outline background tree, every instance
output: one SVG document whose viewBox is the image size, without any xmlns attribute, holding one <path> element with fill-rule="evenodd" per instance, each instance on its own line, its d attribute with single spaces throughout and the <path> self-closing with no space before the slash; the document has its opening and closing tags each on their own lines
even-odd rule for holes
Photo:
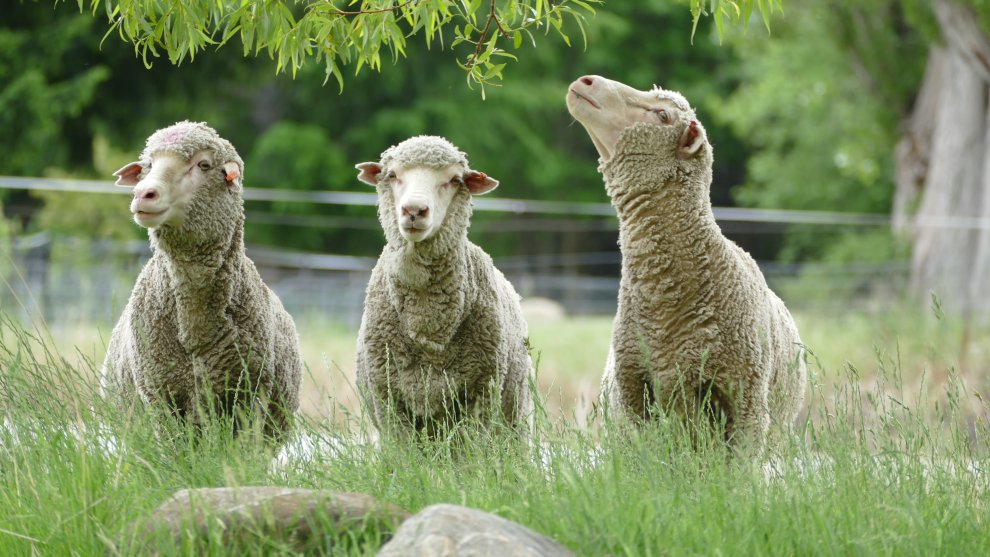
<svg viewBox="0 0 990 557">
<path fill-rule="evenodd" d="M 828 0 L 796 7 L 775 26 L 772 41 L 749 38 L 729 41 L 748 64 L 742 67 L 741 85 L 720 113 L 754 151 L 747 163 L 748 179 L 736 192 L 738 201 L 750 206 L 892 213 L 895 232 L 911 244 L 909 291 L 926 304 L 933 293 L 947 310 L 988 319 L 990 313 L 990 166 L 985 162 L 990 154 L 990 1 L 983 0 L 879 0 L 871 1 Z M 823 238 L 821 234 L 795 232 L 784 240 L 780 257 L 786 260 L 862 261 L 904 257 L 895 237 L 879 232 L 850 231 Z"/>
<path fill-rule="evenodd" d="M 899 120 L 907 114 L 922 72 L 926 41 L 913 27 L 902 0 L 827 0 L 799 5 L 775 25 L 770 41 L 757 36 L 733 38 L 730 43 L 745 63 L 740 65 L 739 86 L 716 112 L 753 151 L 747 160 L 747 179 L 735 191 L 736 201 L 751 207 L 868 213 L 886 213 L 893 199 L 892 158 Z M 817 226 L 793 229 L 781 241 L 780 259 L 787 261 L 823 260 L 849 264 L 903 257 L 903 252 L 888 232 L 853 229 L 826 230 Z"/>
<path fill-rule="evenodd" d="M 766 41 L 749 38 L 729 41 L 747 63 L 742 68 L 741 85 L 720 113 L 754 151 L 747 163 L 748 179 L 736 192 L 738 201 L 750 206 L 867 212 L 892 212 L 896 238 L 881 232 L 848 231 L 825 238 L 819 233 L 795 231 L 783 241 L 781 256 L 784 260 L 819 260 L 853 262 L 905 257 L 896 237 L 909 240 L 911 256 L 909 291 L 927 304 L 933 292 L 947 310 L 990 318 L 990 166 L 985 162 L 990 154 L 990 33 L 990 4 L 984 0 L 879 0 L 868 2 L 828 0 L 796 7 L 774 27 L 774 39 Z"/>
<path fill-rule="evenodd" d="M 985 321 L 990 317 L 990 164 L 990 113 L 988 106 L 990 88 L 990 3 L 980 0 L 936 0 L 932 3 L 934 16 L 921 19 L 930 41 L 925 71 L 913 109 L 903 120 L 903 136 L 897 147 L 897 202 L 894 209 L 898 229 L 908 233 L 913 241 L 911 289 L 915 294 L 925 297 L 931 292 L 948 308 Z"/>
<path fill-rule="evenodd" d="M 541 40 L 547 27 L 532 27 L 538 45 L 489 32 L 482 50 L 519 56 L 508 77 L 488 89 L 485 103 L 465 83 L 465 70 L 494 4 L 496 12 L 536 1 L 446 3 L 448 10 L 474 9 L 469 42 L 454 43 L 467 33 L 462 14 L 438 19 L 430 42 L 426 23 L 416 28 L 403 13 L 416 20 L 443 2 L 361 2 L 339 8 L 355 11 L 386 9 L 382 14 L 337 16 L 334 25 L 350 28 L 351 54 L 343 92 L 327 82 L 326 63 L 314 50 L 280 65 L 278 45 L 253 57 L 259 36 L 298 39 L 277 25 L 252 35 L 249 52 L 224 42 L 244 43 L 244 28 L 224 27 L 229 2 L 181 2 L 189 13 L 167 9 L 173 2 L 83 2 L 97 17 L 37 2 L 21 3 L 0 24 L 0 39 L 13 47 L 2 49 L 0 117 L 15 133 L 4 135 L 0 173 L 99 176 L 135 154 L 150 131 L 180 119 L 208 120 L 239 146 L 253 186 L 321 190 L 360 190 L 349 164 L 374 158 L 385 148 L 415 133 L 446 135 L 472 155 L 472 162 L 504 180 L 497 196 L 574 201 L 605 201 L 591 144 L 562 108 L 567 83 L 583 73 L 600 73 L 646 89 L 652 82 L 685 92 L 707 124 L 718 153 L 713 202 L 761 207 L 876 213 L 893 209 L 899 229 L 912 231 L 914 292 L 925 297 L 933 288 L 950 307 L 972 307 L 986 289 L 979 281 L 988 267 L 986 231 L 928 225 L 961 215 L 980 219 L 985 206 L 986 80 L 981 57 L 990 23 L 985 0 L 920 0 L 832 0 L 795 4 L 785 18 L 775 19 L 771 38 L 757 23 L 718 30 L 718 21 L 740 23 L 763 6 L 770 15 L 781 3 L 683 2 L 656 0 L 607 4 L 579 27 L 566 15 L 561 30 L 572 38 L 587 35 L 587 49 L 567 48 L 561 39 Z M 381 241 L 371 208 L 251 202 L 250 236 L 255 241 L 314 251 L 373 255 Z M 906 258 L 905 250 L 887 231 L 790 229 L 788 234 L 735 236 L 760 257 L 852 263 Z M 560 252 L 567 241 L 588 250 L 614 251 L 607 223 L 568 222 L 573 235 L 520 235 L 544 224 L 478 213 L 476 233 L 514 231 L 484 241 L 497 253 Z M 123 220 L 86 221 L 124 210 L 104 197 L 30 199 L 2 194 L 8 211 L 33 211 L 42 202 L 53 218 L 38 218 L 30 226 L 93 231 L 117 221 L 128 236 L 140 232 Z M 371 21 L 403 31 L 398 63 L 389 66 L 394 43 L 378 42 L 379 66 L 357 58 L 377 36 L 365 28 Z M 145 8 L 149 28 L 162 31 L 141 39 L 118 34 Z M 147 69 L 140 53 L 170 55 L 183 64 L 156 63 Z M 289 5 L 290 22 L 305 19 L 311 11 L 302 3 Z M 174 42 L 196 28 L 214 43 Z M 257 13 L 284 8 L 282 1 L 253 3 Z M 940 71 L 954 51 L 963 70 Z M 202 7 L 214 15 L 201 20 L 181 20 Z M 67 207 L 93 207 L 70 222 Z M 580 4 L 568 3 L 574 13 L 587 13 Z"/>
<path fill-rule="evenodd" d="M 585 72 L 612 75 L 644 89 L 655 83 L 686 92 L 708 121 L 735 82 L 736 59 L 702 24 L 693 41 L 691 11 L 667 0 L 651 0 L 637 3 L 620 3 L 587 21 L 588 48 L 532 48 L 513 67 L 513 78 L 490 90 L 484 103 L 464 83 L 464 71 L 449 61 L 447 53 L 418 41 L 408 44 L 408 58 L 380 73 L 363 72 L 350 78 L 343 92 L 325 85 L 323 67 L 305 64 L 295 75 L 275 75 L 267 58 L 244 57 L 237 49 L 220 49 L 178 66 L 157 63 L 147 70 L 129 47 L 110 37 L 98 48 L 103 32 L 88 18 L 43 4 L 23 4 L 20 9 L 36 11 L 39 22 L 16 30 L 28 35 L 76 18 L 90 23 L 83 45 L 77 45 L 72 69 L 104 67 L 108 73 L 76 117 L 64 120 L 52 144 L 70 144 L 73 155 L 27 174 L 108 178 L 108 174 L 135 156 L 149 132 L 180 119 L 207 120 L 233 141 L 245 159 L 247 183 L 255 187 L 372 192 L 354 179 L 353 163 L 376 158 L 387 147 L 412 135 L 430 133 L 447 136 L 471 155 L 472 163 L 504 181 L 496 196 L 569 201 L 607 201 L 595 163 L 598 156 L 583 130 L 568 117 L 563 101 L 568 83 Z M 380 249 L 380 230 L 372 208 L 249 202 L 248 241 L 301 250 L 374 256 Z M 478 213 L 473 231 L 486 235 L 486 246 L 496 253 L 559 253 L 566 243 L 590 251 L 614 251 L 615 237 L 607 222 L 566 222 Z M 43 195 L 44 208 L 32 224 L 32 229 L 138 238 L 142 232 L 121 215 L 126 213 L 126 197 L 60 194 Z M 717 189 L 712 193 L 718 204 L 730 202 L 729 186 L 740 181 L 745 150 L 726 127 L 711 121 L 710 134 L 719 147 Z M 10 150 L 30 160 L 38 151 L 11 141 Z M 562 230 L 569 225 L 574 233 L 534 235 L 533 230 Z M 0 173 L 23 173 L 1 160 Z M 11 76 L 26 70 L 24 66 L 11 66 Z"/>
<path fill-rule="evenodd" d="M 93 102 L 99 85 L 108 79 L 111 70 L 103 63 L 80 65 L 81 54 L 97 48 L 92 42 L 96 23 L 90 19 L 77 17 L 54 17 L 50 8 L 46 10 L 30 9 L 8 10 L 0 27 L 0 127 L 5 132 L 0 135 L 0 173 L 33 176 L 42 174 L 48 168 L 74 166 L 78 159 L 77 143 L 64 135 L 67 123 L 77 118 L 84 108 Z M 24 222 L 37 203 L 30 200 L 26 192 L 8 192 L 0 190 L 0 203 L 6 204 L 7 216 L 15 216 Z"/>
</svg>

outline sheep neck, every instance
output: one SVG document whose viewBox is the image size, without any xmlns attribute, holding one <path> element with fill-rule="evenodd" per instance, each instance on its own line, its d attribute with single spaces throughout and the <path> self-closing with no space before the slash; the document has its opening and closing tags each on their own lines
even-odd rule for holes
<svg viewBox="0 0 990 557">
<path fill-rule="evenodd" d="M 379 213 L 388 241 L 382 256 L 388 277 L 391 302 L 398 314 L 402 331 L 411 341 L 425 351 L 436 353 L 445 349 L 459 328 L 471 302 L 468 293 L 474 290 L 469 275 L 470 258 L 467 234 L 471 212 L 470 197 L 466 192 L 453 200 L 443 224 L 434 237 L 417 243 L 408 242 L 398 232 L 396 221 L 389 211 L 381 209 Z"/>
<path fill-rule="evenodd" d="M 694 302 L 710 295 L 711 277 L 721 272 L 725 241 L 715 221 L 708 196 L 711 179 L 711 149 L 697 160 L 679 161 L 659 150 L 640 147 L 621 151 L 601 167 L 608 193 L 619 218 L 622 259 L 622 285 L 619 302 L 621 307 L 646 311 L 655 317 L 670 316 L 693 306 Z"/>
<path fill-rule="evenodd" d="M 700 202 L 693 194 L 684 195 L 685 183 L 665 184 L 672 187 L 657 193 L 629 193 L 617 194 L 612 200 L 619 217 L 620 247 L 623 258 L 623 275 L 634 279 L 641 277 L 650 281 L 654 275 L 671 276 L 676 273 L 686 280 L 702 275 L 709 267 L 689 263 L 708 260 L 721 246 L 721 233 L 716 224 L 709 204 Z M 669 193 L 675 188 L 683 191 Z"/>
<path fill-rule="evenodd" d="M 464 246 L 467 241 L 465 233 L 463 240 L 452 245 L 446 245 L 442 250 L 436 245 L 424 245 L 424 241 L 418 243 L 406 242 L 398 245 L 390 244 L 387 249 L 395 263 L 392 269 L 392 275 L 397 283 L 410 290 L 432 290 L 437 278 L 462 272 L 466 255 Z"/>
<path fill-rule="evenodd" d="M 460 326 L 467 309 L 465 292 L 469 289 L 467 241 L 465 236 L 461 242 L 450 246 L 440 255 L 429 249 L 422 249 L 417 244 L 402 246 L 390 246 L 389 252 L 392 262 L 388 267 L 392 303 L 397 312 L 402 330 L 407 338 L 426 351 L 436 353 L 445 349 Z"/>
<path fill-rule="evenodd" d="M 152 236 L 155 252 L 153 258 L 163 269 L 170 284 L 170 292 L 175 301 L 180 342 L 193 354 L 205 353 L 220 345 L 235 342 L 235 329 L 227 308 L 235 301 L 240 284 L 245 258 L 243 238 L 243 212 L 241 212 L 225 239 L 208 241 L 178 230 L 165 228 L 153 231 Z"/>
</svg>

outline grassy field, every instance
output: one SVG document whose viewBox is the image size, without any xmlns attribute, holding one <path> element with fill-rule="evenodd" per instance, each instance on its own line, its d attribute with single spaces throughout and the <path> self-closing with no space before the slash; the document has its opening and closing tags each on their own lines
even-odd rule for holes
<svg viewBox="0 0 990 557">
<path fill-rule="evenodd" d="M 157 435 L 145 413 L 123 415 L 102 402 L 93 389 L 93 363 L 102 359 L 101 328 L 83 326 L 36 334 L 8 321 L 0 323 L 0 555 L 111 555 L 130 534 L 129 525 L 180 488 L 201 486 L 278 485 L 368 493 L 413 512 L 438 501 L 462 504 L 493 512 L 552 537 L 581 555 L 834 555 L 838 554 L 951 555 L 990 554 L 990 429 L 984 396 L 989 394 L 990 331 L 965 331 L 954 321 L 901 309 L 884 312 L 797 316 L 805 341 L 814 353 L 807 416 L 797 434 L 755 465 L 728 461 L 722 449 L 690 450 L 676 424 L 661 423 L 634 432 L 616 424 L 587 421 L 607 351 L 610 319 L 594 318 L 533 321 L 531 331 L 543 404 L 531 446 L 494 433 L 468 432 L 458 451 L 447 445 L 369 444 L 353 388 L 353 331 L 311 319 L 299 324 L 308 372 L 303 391 L 303 411 L 309 420 L 300 426 L 300 448 L 277 460 L 249 438 L 231 441 L 223 423 L 194 436 L 177 427 Z M 337 540 L 336 555 L 371 555 L 381 540 L 376 531 Z M 289 554 L 271 539 L 249 548 L 255 554 Z M 206 554 L 239 554 L 237 550 L 212 539 Z M 188 548 L 164 548 L 163 554 L 193 554 Z"/>
<path fill-rule="evenodd" d="M 879 382 L 896 370 L 898 395 L 912 402 L 920 395 L 940 400 L 949 379 L 963 381 L 970 391 L 990 396 L 990 328 L 976 328 L 966 334 L 960 320 L 895 305 L 882 310 L 840 312 L 795 312 L 802 338 L 811 353 L 812 380 L 831 396 L 837 383 L 843 385 L 852 378 L 865 390 L 874 390 Z M 586 416 L 597 396 L 611 333 L 612 317 L 547 318 L 532 315 L 529 319 L 533 360 L 538 367 L 540 393 L 550 416 L 586 425 Z M 302 317 L 298 323 L 303 358 L 307 369 L 301 390 L 301 412 L 315 421 L 332 416 L 338 420 L 361 411 L 354 385 L 354 359 L 356 331 L 319 317 Z M 46 332 L 46 349 L 73 364 L 87 380 L 93 380 L 92 369 L 102 362 L 111 325 L 80 323 Z M 979 399 L 971 396 L 963 402 L 974 415 L 982 409 Z M 43 362 L 47 356 L 36 342 L 34 354 Z M 885 389 L 896 386 L 888 380 Z"/>
</svg>

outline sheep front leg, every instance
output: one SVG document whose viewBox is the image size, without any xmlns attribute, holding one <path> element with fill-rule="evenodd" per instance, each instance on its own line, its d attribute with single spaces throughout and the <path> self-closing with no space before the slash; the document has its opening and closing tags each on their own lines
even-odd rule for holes
<svg viewBox="0 0 990 557">
<path fill-rule="evenodd" d="M 600 387 L 600 394 L 599 398 L 603 417 L 607 416 L 613 419 L 625 417 L 627 413 L 624 407 L 616 375 L 616 364 L 614 344 L 610 344 L 608 356 Z"/>
<path fill-rule="evenodd" d="M 748 388 L 743 388 L 736 392 L 732 405 L 732 420 L 727 429 L 726 434 L 730 446 L 736 455 L 746 455 L 757 459 L 761 456 L 770 424 L 768 393 L 766 386 L 753 385 Z"/>
<path fill-rule="evenodd" d="M 283 378 L 287 372 L 277 369 L 270 390 L 266 395 L 267 408 L 264 414 L 264 433 L 266 438 L 280 443 L 292 429 L 294 424 L 295 414 L 291 409 L 298 406 L 298 396 L 294 396 L 294 392 L 291 385 L 278 379 Z"/>
</svg>

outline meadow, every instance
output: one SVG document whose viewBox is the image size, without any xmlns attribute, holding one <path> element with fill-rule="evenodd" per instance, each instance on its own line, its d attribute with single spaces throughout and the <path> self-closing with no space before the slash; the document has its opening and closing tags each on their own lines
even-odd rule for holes
<svg viewBox="0 0 990 557">
<path fill-rule="evenodd" d="M 694 450 L 677 423 L 661 422 L 638 430 L 595 418 L 595 402 L 611 324 L 609 317 L 531 319 L 531 337 L 541 399 L 532 443 L 527 446 L 497 432 L 465 429 L 454 451 L 449 444 L 370 443 L 371 427 L 362 416 L 353 385 L 354 331 L 317 318 L 302 318 L 299 327 L 307 367 L 299 432 L 287 451 L 275 458 L 249 435 L 231 441 L 228 424 L 219 423 L 195 435 L 175 424 L 164 434 L 152 427 L 150 412 L 122 412 L 106 404 L 96 393 L 94 378 L 109 328 L 82 324 L 53 331 L 4 318 L 0 324 L 0 555 L 67 555 L 126 554 L 131 525 L 176 491 L 185 487 L 275 485 L 367 493 L 412 512 L 439 501 L 471 506 L 517 521 L 564 544 L 579 555 L 939 555 L 990 554 L 990 429 L 985 398 L 990 392 L 990 329 L 967 327 L 951 316 L 896 305 L 886 309 L 796 313 L 810 356 L 810 389 L 798 431 L 757 463 L 734 462 L 717 443 Z M 275 539 L 237 548 L 212 538 L 196 548 L 162 546 L 162 554 L 292 554 Z M 327 540 L 336 555 L 373 555 L 382 541 L 382 532 L 372 529 Z"/>
</svg>

